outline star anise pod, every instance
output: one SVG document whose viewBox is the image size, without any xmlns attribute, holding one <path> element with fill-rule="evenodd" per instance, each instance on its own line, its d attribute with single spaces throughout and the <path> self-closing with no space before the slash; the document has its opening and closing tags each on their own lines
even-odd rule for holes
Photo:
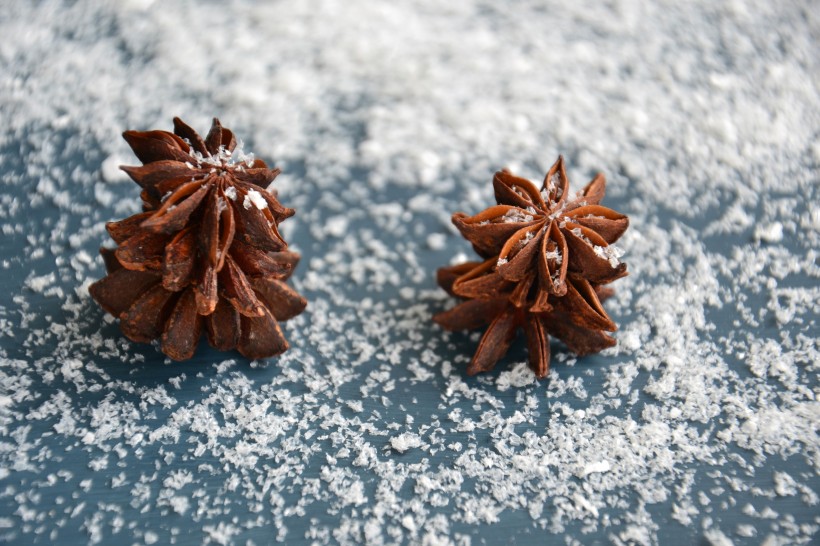
<svg viewBox="0 0 820 546">
<path fill-rule="evenodd" d="M 280 171 L 244 152 L 231 131 L 222 127 L 216 118 L 205 139 L 178 118 L 174 118 L 174 131 L 125 131 L 124 137 L 144 166 L 122 168 L 142 189 L 143 212 L 105 226 L 118 246 L 114 252 L 102 250 L 109 275 L 90 286 L 90 293 L 104 309 L 120 319 L 122 332 L 133 341 L 148 342 L 160 337 L 162 352 L 178 361 L 192 356 L 204 327 L 211 345 L 222 350 L 236 349 L 248 358 L 261 358 L 282 353 L 289 347 L 277 322 L 300 314 L 307 302 L 284 282 L 298 262 L 298 254 L 289 251 L 276 226 L 295 212 L 283 206 L 267 188 Z"/>
<path fill-rule="evenodd" d="M 629 226 L 627 217 L 599 204 L 605 193 L 605 177 L 600 173 L 580 192 L 573 196 L 569 196 L 569 183 L 566 175 L 563 158 L 559 157 L 547 174 L 539 191 L 530 181 L 515 176 L 505 170 L 495 173 L 493 184 L 497 204 L 473 216 L 456 212 L 451 220 L 482 258 L 497 257 L 497 271 L 502 278 L 509 281 L 528 284 L 537 281 L 536 286 L 547 294 L 562 295 L 567 291 L 566 280 L 568 273 L 574 273 L 595 284 L 604 284 L 626 275 L 626 265 L 618 261 L 621 251 L 613 245 Z"/>
<path fill-rule="evenodd" d="M 615 339 L 603 332 L 616 331 L 616 326 L 603 309 L 600 301 L 613 293 L 603 285 L 627 274 L 625 265 L 618 260 L 622 252 L 612 245 L 628 227 L 628 218 L 599 204 L 605 193 L 605 178 L 600 173 L 580 192 L 570 199 L 563 160 L 560 156 L 548 173 L 540 190 L 527 180 L 516 177 L 505 171 L 496 172 L 493 182 L 497 204 L 472 217 L 457 212 L 452 221 L 485 260 L 439 269 L 438 282 L 450 294 L 467 300 L 453 309 L 436 315 L 433 319 L 448 330 L 469 329 L 489 325 L 468 368 L 469 374 L 490 370 L 506 352 L 518 329 L 524 329 L 528 341 L 530 366 L 538 377 L 545 377 L 549 367 L 549 334 L 560 339 L 576 354 L 585 355 L 615 345 Z"/>
</svg>

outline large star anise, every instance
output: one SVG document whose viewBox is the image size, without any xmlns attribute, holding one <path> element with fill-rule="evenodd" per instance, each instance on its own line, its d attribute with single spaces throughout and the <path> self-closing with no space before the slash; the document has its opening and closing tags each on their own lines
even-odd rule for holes
<svg viewBox="0 0 820 546">
<path fill-rule="evenodd" d="M 178 118 L 174 118 L 174 131 L 125 131 L 124 137 L 144 166 L 121 168 L 142 187 L 143 212 L 105 226 L 118 246 L 113 253 L 103 251 L 109 275 L 90 286 L 90 292 L 105 310 L 120 318 L 122 332 L 133 341 L 147 342 L 161 337 L 162 351 L 174 360 L 192 357 L 204 325 L 210 345 L 223 350 L 236 348 L 249 359 L 278 355 L 289 347 L 277 323 L 302 312 L 307 302 L 284 282 L 298 261 L 298 255 L 289 251 L 276 226 L 295 212 L 285 207 L 266 189 L 280 171 L 244 152 L 231 131 L 222 127 L 217 118 L 205 139 Z"/>
<path fill-rule="evenodd" d="M 601 286 L 627 274 L 626 265 L 617 260 L 623 253 L 612 245 L 628 228 L 628 217 L 599 205 L 605 193 L 605 178 L 600 173 L 580 192 L 570 199 L 563 160 L 560 156 L 548 172 L 540 191 L 528 181 L 504 171 L 496 173 L 493 182 L 497 204 L 472 217 L 459 213 L 453 214 L 453 222 L 485 261 L 440 268 L 437 281 L 450 295 L 468 299 L 451 310 L 435 315 L 434 320 L 450 331 L 489 325 L 467 371 L 473 374 L 491 369 L 506 352 L 518 328 L 524 329 L 528 340 L 530 366 L 538 377 L 545 377 L 549 367 L 549 334 L 560 339 L 576 354 L 585 355 L 615 345 L 615 340 L 603 332 L 617 330 L 599 301 L 610 295 L 612 290 Z"/>
</svg>

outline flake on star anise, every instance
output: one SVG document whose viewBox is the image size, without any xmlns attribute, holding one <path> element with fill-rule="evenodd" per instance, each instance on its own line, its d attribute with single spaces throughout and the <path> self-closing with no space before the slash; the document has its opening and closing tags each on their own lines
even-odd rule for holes
<svg viewBox="0 0 820 546">
<path fill-rule="evenodd" d="M 307 302 L 284 282 L 298 262 L 298 254 L 288 251 L 277 225 L 295 212 L 285 207 L 267 189 L 279 172 L 244 151 L 231 131 L 222 127 L 216 118 L 205 139 L 176 117 L 173 131 L 126 131 L 123 136 L 144 165 L 122 168 L 142 189 L 143 212 L 106 226 L 117 247 L 114 251 L 102 250 L 109 275 L 90 286 L 90 293 L 106 311 L 119 318 L 122 332 L 133 341 L 144 342 L 160 339 L 163 352 L 174 360 L 190 359 L 204 330 L 211 345 L 222 350 L 235 349 L 251 359 L 277 355 L 289 348 L 278 323 L 301 313 Z"/>
</svg>

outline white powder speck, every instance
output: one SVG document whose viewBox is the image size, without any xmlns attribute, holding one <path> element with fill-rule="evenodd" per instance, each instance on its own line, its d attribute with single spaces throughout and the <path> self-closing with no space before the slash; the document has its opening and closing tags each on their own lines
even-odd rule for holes
<svg viewBox="0 0 820 546">
<path fill-rule="evenodd" d="M 246 210 L 251 208 L 253 206 L 260 210 L 267 208 L 267 202 L 261 194 L 261 193 L 256 190 L 252 189 L 247 192 L 243 202 L 243 205 Z"/>
<path fill-rule="evenodd" d="M 119 155 L 110 155 L 101 163 L 101 174 L 104 181 L 111 184 L 116 183 L 128 182 L 130 179 L 126 173 L 120 169 L 121 165 L 130 163 L 130 158 L 125 158 Z"/>
<path fill-rule="evenodd" d="M 406 529 L 412 533 L 415 533 L 417 528 L 414 520 L 412 516 L 408 515 L 402 518 L 402 526 Z"/>
<path fill-rule="evenodd" d="M 417 448 L 421 446 L 421 439 L 418 435 L 411 433 L 404 433 L 396 437 L 391 438 L 390 443 L 392 448 L 399 453 L 403 453 L 411 449 Z"/>
<path fill-rule="evenodd" d="M 789 496 L 796 495 L 798 491 L 795 480 L 791 476 L 784 472 L 774 472 L 775 491 L 780 496 Z"/>
<path fill-rule="evenodd" d="M 750 538 L 756 536 L 757 532 L 756 528 L 750 524 L 738 524 L 736 529 L 736 533 L 741 537 Z"/>
<path fill-rule="evenodd" d="M 342 215 L 338 215 L 327 219 L 325 222 L 324 229 L 325 233 L 333 237 L 343 237 L 348 231 L 349 222 L 348 218 Z"/>
<path fill-rule="evenodd" d="M 593 245 L 593 249 L 596 255 L 607 260 L 612 268 L 616 268 L 620 263 L 620 259 L 624 254 L 624 250 L 614 245 L 609 245 L 605 247 Z"/>
<path fill-rule="evenodd" d="M 583 477 L 593 473 L 602 473 L 609 472 L 611 468 L 611 464 L 606 460 L 602 460 L 604 461 L 599 461 L 590 463 L 584 466 L 581 475 Z"/>
<path fill-rule="evenodd" d="M 775 222 L 765 225 L 760 225 L 756 227 L 754 234 L 755 239 L 770 243 L 777 243 L 782 241 L 783 237 L 783 226 L 781 222 Z"/>
<path fill-rule="evenodd" d="M 711 546 L 733 546 L 734 543 L 728 536 L 718 529 L 709 529 L 704 532 L 704 538 L 708 541 Z"/>
<path fill-rule="evenodd" d="M 426 242 L 429 248 L 433 250 L 442 250 L 446 248 L 447 238 L 444 234 L 440 233 L 432 233 L 427 236 Z"/>
<path fill-rule="evenodd" d="M 179 496 L 174 496 L 169 501 L 169 503 L 176 514 L 184 515 L 189 509 L 190 505 L 188 498 Z"/>
<path fill-rule="evenodd" d="M 452 257 L 450 261 L 450 265 L 457 265 L 463 263 L 464 263 L 470 260 L 470 258 L 467 254 L 463 253 L 457 253 Z"/>
<path fill-rule="evenodd" d="M 33 276 L 26 280 L 26 286 L 35 292 L 42 292 L 53 283 L 54 283 L 56 279 L 56 275 L 52 272 L 39 276 Z"/>
</svg>

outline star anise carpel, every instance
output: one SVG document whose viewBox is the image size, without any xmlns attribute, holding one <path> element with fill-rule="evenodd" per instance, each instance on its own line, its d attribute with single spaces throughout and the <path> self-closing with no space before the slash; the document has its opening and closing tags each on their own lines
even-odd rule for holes
<svg viewBox="0 0 820 546">
<path fill-rule="evenodd" d="M 143 212 L 105 226 L 118 247 L 111 253 L 103 251 L 109 275 L 90 287 L 91 294 L 105 309 L 120 318 L 122 330 L 131 340 L 145 342 L 160 338 L 163 352 L 176 360 L 192 357 L 204 323 L 211 345 L 224 350 L 236 348 L 247 357 L 259 358 L 282 353 L 288 346 L 277 323 L 300 313 L 307 303 L 284 282 L 298 261 L 298 255 L 287 250 L 287 245 L 278 230 L 278 225 L 295 212 L 285 207 L 267 189 L 280 171 L 243 152 L 241 142 L 215 118 L 205 139 L 178 118 L 174 118 L 174 131 L 126 131 L 123 135 L 143 166 L 121 167 L 142 189 Z"/>
<path fill-rule="evenodd" d="M 562 340 L 575 354 L 584 355 L 615 345 L 615 339 L 605 333 L 617 328 L 600 303 L 613 292 L 604 285 L 626 275 L 626 265 L 619 261 L 622 252 L 613 245 L 628 227 L 628 217 L 600 205 L 605 193 L 605 177 L 599 173 L 583 190 L 571 197 L 563 160 L 560 156 L 547 174 L 540 190 L 528 181 L 503 170 L 494 175 L 493 186 L 497 204 L 473 216 L 457 213 L 452 216 L 454 224 L 484 260 L 439 269 L 438 282 L 450 295 L 467 300 L 450 310 L 436 315 L 433 319 L 449 331 L 488 326 L 467 371 L 470 375 L 491 369 L 506 352 L 519 329 L 523 329 L 527 338 L 530 366 L 539 378 L 548 374 L 550 356 L 549 335 Z"/>
</svg>

